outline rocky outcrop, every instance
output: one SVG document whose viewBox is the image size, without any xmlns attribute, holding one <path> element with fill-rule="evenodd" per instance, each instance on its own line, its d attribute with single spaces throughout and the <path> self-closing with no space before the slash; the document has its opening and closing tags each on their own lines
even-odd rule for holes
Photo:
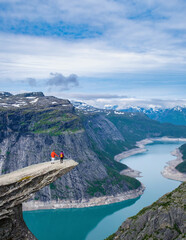
<svg viewBox="0 0 186 240">
<path fill-rule="evenodd" d="M 179 150 L 181 157 L 180 162 L 176 167 L 177 170 L 183 174 L 185 174 L 186 176 L 186 143 L 184 144 L 180 147 L 179 146 Z"/>
<path fill-rule="evenodd" d="M 72 158 L 80 164 L 75 169 L 55 181 L 52 186 L 47 186 L 31 197 L 37 209 L 37 204 L 45 206 L 47 202 L 49 207 L 51 202 L 62 203 L 66 202 L 69 208 L 71 202 L 79 203 L 96 204 L 95 198 L 113 198 L 123 195 L 120 199 L 128 195 L 129 191 L 138 189 L 141 185 L 138 180 L 125 176 L 121 176 L 120 172 L 128 167 L 114 160 L 114 156 L 135 146 L 135 142 L 149 136 L 154 137 L 166 135 L 186 136 L 186 132 L 184 126 L 163 125 L 150 119 L 142 114 L 125 113 L 121 116 L 110 111 L 106 112 L 93 113 L 76 110 L 69 101 L 50 96 L 45 96 L 41 93 L 29 93 L 18 95 L 10 95 L 3 93 L 0 99 L 0 174 L 5 174 L 30 165 L 39 163 L 49 161 L 50 157 L 50 153 L 54 148 L 57 153 L 63 150 L 66 158 Z"/>
<path fill-rule="evenodd" d="M 151 240 L 156 239 L 171 240 L 176 239 L 178 240 L 185 239 L 186 235 L 186 219 L 185 215 L 186 195 L 186 182 L 184 182 L 176 189 L 170 193 L 166 194 L 157 201 L 151 205 L 143 209 L 136 215 L 132 217 L 127 219 L 120 227 L 116 233 L 107 238 L 107 240 L 119 240 L 119 239 L 123 240 L 127 239 L 128 240 L 135 240 L 133 239 L 139 240 L 146 239 Z"/>
<path fill-rule="evenodd" d="M 177 158 L 166 163 L 168 164 L 163 168 L 162 175 L 167 178 L 179 181 L 186 181 L 186 174 L 185 172 L 181 172 L 176 169 L 177 166 L 182 166 L 183 162 L 185 166 L 185 161 L 183 161 L 183 156 L 179 148 L 178 148 L 170 154 L 176 157 Z"/>
<path fill-rule="evenodd" d="M 13 95 L 9 93 L 5 92 L 1 93 L 0 94 L 0 108 L 4 113 L 4 110 L 14 110 L 18 110 L 23 109 L 28 111 L 28 109 L 49 108 L 54 107 L 54 106 L 59 108 L 65 112 L 73 112 L 74 108 L 70 102 L 69 100 L 61 99 L 51 96 L 46 96 L 41 92 L 22 93 L 22 94 Z"/>
<path fill-rule="evenodd" d="M 30 166 L 16 171 L 11 173 L 0 176 L 0 240 L 6 240 L 13 239 L 11 240 L 32 239 L 36 239 L 26 226 L 23 219 L 22 212 L 22 204 L 25 200 L 29 199 L 31 194 L 37 191 L 56 180 L 59 177 L 65 174 L 73 169 L 78 164 L 72 160 L 66 160 L 62 165 L 58 160 L 53 164 L 50 162 L 43 163 Z"/>
<path fill-rule="evenodd" d="M 111 144 L 116 148 L 118 154 L 123 148 L 125 140 L 111 122 L 102 116 L 89 116 L 76 113 L 73 107 L 68 100 L 58 99 L 54 97 L 46 97 L 38 93 L 30 93 L 2 98 L 0 102 L 2 106 L 0 117 L 0 167 L 1 175 L 30 165 L 48 161 L 50 158 L 50 153 L 54 148 L 57 153 L 63 150 L 66 158 L 71 158 L 80 163 L 79 166 L 75 169 L 56 181 L 52 186 L 49 186 L 36 193 L 32 198 L 37 209 L 37 202 L 42 203 L 47 207 L 45 203 L 49 203 L 52 201 L 57 203 L 66 201 L 67 205 L 73 201 L 79 203 L 88 201 L 97 197 L 115 196 L 124 194 L 129 191 L 137 188 L 141 185 L 137 180 L 121 177 L 119 171 L 126 167 L 125 165 L 115 162 L 109 154 L 105 152 L 111 148 Z M 119 147 L 117 141 L 123 142 Z"/>
</svg>

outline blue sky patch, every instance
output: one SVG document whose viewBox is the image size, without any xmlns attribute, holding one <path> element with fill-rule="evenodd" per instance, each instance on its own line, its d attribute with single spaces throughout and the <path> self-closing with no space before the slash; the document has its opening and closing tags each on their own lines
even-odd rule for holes
<svg viewBox="0 0 186 240">
<path fill-rule="evenodd" d="M 136 96 L 146 98 L 152 97 L 173 98 L 185 98 L 186 70 L 186 0 L 152 1 L 141 0 L 137 1 L 121 1 L 109 0 L 99 1 L 75 0 L 53 1 L 49 0 L 15 1 L 6 0 L 0 2 L 0 84 L 5 89 L 1 90 L 21 92 L 25 90 L 29 91 L 33 88 L 40 91 L 50 92 L 54 95 L 59 96 L 58 90 L 52 86 L 48 87 L 44 84 L 51 74 L 67 78 L 73 74 L 78 76 L 79 84 L 66 88 L 66 97 L 94 94 L 108 94 Z M 29 85 L 27 79 L 33 79 L 37 84 L 33 86 Z"/>
</svg>

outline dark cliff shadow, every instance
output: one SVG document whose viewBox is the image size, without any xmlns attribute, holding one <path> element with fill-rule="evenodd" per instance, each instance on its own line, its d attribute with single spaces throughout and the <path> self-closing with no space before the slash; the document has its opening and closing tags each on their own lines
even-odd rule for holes
<svg viewBox="0 0 186 240">
<path fill-rule="evenodd" d="M 78 240 L 82 240 L 86 239 L 87 234 L 93 229 L 106 217 L 122 209 L 130 206 L 134 204 L 140 197 L 134 199 L 128 200 L 118 203 L 102 206 L 86 208 L 76 209 L 68 209 L 46 210 L 42 210 L 25 212 L 23 213 L 24 219 L 27 225 L 34 235 L 40 240 L 70 240 L 74 239 Z"/>
</svg>

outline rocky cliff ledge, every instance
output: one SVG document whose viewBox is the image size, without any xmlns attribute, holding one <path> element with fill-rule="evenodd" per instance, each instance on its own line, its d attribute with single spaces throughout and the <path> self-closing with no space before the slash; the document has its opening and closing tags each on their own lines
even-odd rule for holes
<svg viewBox="0 0 186 240">
<path fill-rule="evenodd" d="M 157 239 L 170 240 L 179 240 L 186 239 L 186 224 L 185 217 L 186 195 L 186 182 L 184 182 L 176 189 L 170 193 L 166 194 L 157 201 L 151 205 L 143 209 L 136 215 L 132 217 L 127 219 L 120 227 L 117 232 L 110 236 L 105 240 L 135 240 L 133 239 L 140 240 L 153 240 Z"/>
<path fill-rule="evenodd" d="M 57 160 L 53 165 L 51 162 L 47 162 L 39 164 L 37 164 L 18 170 L 11 173 L 0 176 L 0 240 L 10 240 L 36 239 L 32 233 L 28 229 L 23 219 L 22 212 L 22 202 L 30 198 L 30 195 L 56 180 L 59 177 L 65 174 L 75 167 L 78 164 L 72 160 L 67 160 L 62 164 Z"/>
</svg>

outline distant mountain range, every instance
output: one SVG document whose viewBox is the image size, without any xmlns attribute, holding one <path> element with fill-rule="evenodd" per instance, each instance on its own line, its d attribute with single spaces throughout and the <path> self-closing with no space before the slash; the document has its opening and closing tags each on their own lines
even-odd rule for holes
<svg viewBox="0 0 186 240">
<path fill-rule="evenodd" d="M 145 114 L 150 118 L 161 122 L 166 122 L 178 125 L 186 125 L 186 108 L 178 106 L 175 106 L 177 107 L 164 109 L 160 108 L 149 108 L 131 107 L 127 109 L 122 109 L 119 111 L 126 112 L 141 112 Z"/>
<path fill-rule="evenodd" d="M 108 109 L 103 109 L 97 108 L 87 104 L 87 103 L 82 102 L 78 101 L 75 101 L 71 100 L 71 102 L 73 105 L 77 110 L 81 110 L 89 112 L 106 112 L 107 110 Z"/>
<path fill-rule="evenodd" d="M 186 125 L 186 107 L 178 106 L 171 108 L 163 108 L 156 106 L 150 107 L 132 106 L 120 109 L 117 105 L 111 106 L 107 106 L 106 105 L 104 109 L 99 109 L 82 102 L 78 102 L 72 101 L 72 104 L 78 109 L 85 110 L 91 112 L 100 112 L 113 111 L 117 114 L 121 114 L 125 112 L 136 113 L 142 113 L 146 115 L 150 118 L 154 120 L 156 120 L 160 122 L 165 122 L 174 124 L 179 125 Z"/>
<path fill-rule="evenodd" d="M 53 149 L 58 153 L 63 150 L 65 157 L 73 159 L 80 164 L 76 168 L 49 186 L 44 188 L 33 196 L 32 200 L 41 202 L 46 205 L 50 203 L 51 200 L 57 202 L 62 200 L 69 204 L 73 201 L 76 203 L 83 202 L 92 204 L 92 198 L 102 198 L 106 196 L 118 196 L 118 194 L 125 196 L 125 192 L 131 190 L 139 189 L 141 185 L 139 181 L 133 178 L 120 174 L 127 166 L 114 160 L 114 156 L 124 151 L 136 147 L 136 142 L 146 138 L 152 138 L 165 136 L 179 138 L 186 137 L 186 126 L 177 126 L 170 124 L 162 124 L 149 118 L 148 116 L 140 112 L 125 112 L 113 110 L 99 109 L 89 106 L 83 103 L 74 102 L 74 107 L 69 100 L 61 99 L 51 96 L 46 96 L 41 92 L 36 92 L 13 95 L 9 93 L 0 92 L 0 175 L 5 174 L 30 165 L 48 161 L 50 160 L 50 154 Z"/>
</svg>

